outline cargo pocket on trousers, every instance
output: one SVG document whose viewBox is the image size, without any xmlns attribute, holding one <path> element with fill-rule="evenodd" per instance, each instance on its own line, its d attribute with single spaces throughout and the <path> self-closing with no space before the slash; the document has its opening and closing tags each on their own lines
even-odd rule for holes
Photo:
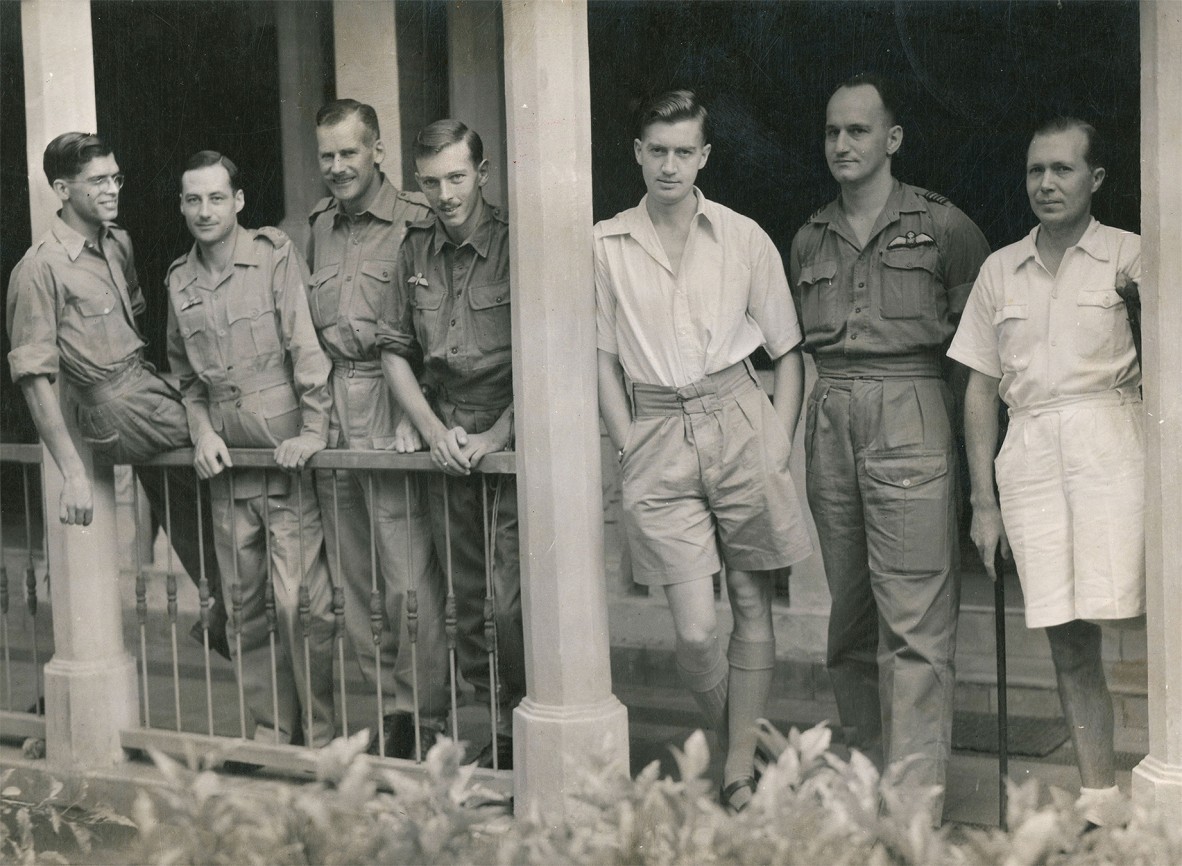
<svg viewBox="0 0 1182 866">
<path fill-rule="evenodd" d="M 950 559 L 949 543 L 950 499 L 952 488 L 948 454 L 940 452 L 868 454 L 865 459 L 865 473 L 869 477 L 864 494 L 871 570 L 880 573 L 910 574 L 939 572 L 948 566 Z"/>
</svg>

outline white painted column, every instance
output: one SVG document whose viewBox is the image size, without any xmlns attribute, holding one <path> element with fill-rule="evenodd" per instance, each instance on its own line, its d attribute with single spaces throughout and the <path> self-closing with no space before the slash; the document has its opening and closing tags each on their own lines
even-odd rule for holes
<svg viewBox="0 0 1182 866">
<path fill-rule="evenodd" d="M 402 183 L 402 158 L 395 7 L 393 0 L 374 2 L 370 0 L 333 0 L 333 10 L 336 98 L 353 98 L 373 106 L 377 114 L 385 147 L 385 157 L 382 168 L 398 187 Z"/>
<path fill-rule="evenodd" d="M 327 194 L 320 177 L 315 134 L 315 114 L 324 101 L 323 70 L 318 3 L 286 1 L 274 5 L 278 42 L 278 68 L 280 99 L 280 125 L 284 194 L 284 217 L 279 226 L 295 241 L 299 250 L 305 250 L 310 231 L 307 217 L 315 203 Z"/>
<path fill-rule="evenodd" d="M 1141 0 L 1141 120 L 1142 200 L 1144 396 L 1147 419 L 1146 539 L 1147 559 L 1148 645 L 1156 649 L 1148 655 L 1148 682 L 1150 753 L 1133 771 L 1133 794 L 1140 802 L 1156 803 L 1175 824 L 1182 819 L 1182 548 L 1176 541 L 1182 534 L 1182 377 L 1182 346 L 1177 339 L 1177 325 L 1182 319 L 1182 187 L 1176 181 L 1182 166 L 1182 63 L 1182 3 Z"/>
<path fill-rule="evenodd" d="M 503 57 L 512 60 L 504 51 L 501 2 L 451 2 L 447 6 L 449 97 L 449 116 L 462 121 L 480 134 L 492 171 L 484 192 L 487 199 L 497 204 L 506 204 L 505 185 L 507 179 L 505 89 Z"/>
<path fill-rule="evenodd" d="M 566 797 L 578 762 L 603 749 L 626 770 L 628 757 L 627 711 L 611 692 L 607 607 L 604 571 L 592 253 L 591 144 L 586 3 L 509 0 L 503 3 L 513 306 L 514 376 L 528 695 L 514 714 L 515 807 L 520 815 L 535 812 L 554 821 L 574 806 Z"/>
<path fill-rule="evenodd" d="M 47 529 L 55 653 L 45 668 L 47 761 L 51 767 L 84 769 L 110 766 L 123 760 L 119 731 L 138 724 L 138 700 L 134 662 L 123 648 L 112 468 L 94 468 L 87 447 L 78 450 L 92 478 L 95 515 L 90 527 L 64 527 L 56 520 L 63 480 L 47 450 L 43 459 L 43 488 Z M 69 131 L 96 132 L 96 117 L 90 4 L 85 0 L 22 0 L 21 17 L 26 103 L 27 143 L 32 234 L 35 240 L 47 231 L 59 204 L 41 170 L 44 147 L 58 134 Z"/>
</svg>

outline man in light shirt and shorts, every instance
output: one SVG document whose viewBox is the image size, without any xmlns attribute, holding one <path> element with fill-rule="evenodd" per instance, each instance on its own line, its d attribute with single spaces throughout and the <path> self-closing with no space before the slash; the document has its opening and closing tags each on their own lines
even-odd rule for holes
<svg viewBox="0 0 1182 866">
<path fill-rule="evenodd" d="M 690 91 L 675 91 L 656 98 L 642 109 L 634 149 L 648 192 L 638 206 L 596 225 L 594 247 L 600 410 L 622 465 L 624 521 L 637 582 L 664 588 L 675 624 L 677 667 L 727 754 L 720 800 L 735 812 L 746 806 L 754 790 L 755 720 L 765 712 L 775 657 L 771 615 L 773 580 L 765 571 L 789 566 L 812 553 L 802 511 L 788 465 L 803 394 L 801 334 L 780 256 L 765 232 L 753 221 L 705 198 L 693 183 L 710 155 L 707 111 Z M 720 643 L 712 580 L 723 564 L 735 624 L 725 656 Z M 775 364 L 775 408 L 760 388 L 748 356 L 762 344 Z M 623 375 L 633 383 L 630 403 Z"/>
</svg>

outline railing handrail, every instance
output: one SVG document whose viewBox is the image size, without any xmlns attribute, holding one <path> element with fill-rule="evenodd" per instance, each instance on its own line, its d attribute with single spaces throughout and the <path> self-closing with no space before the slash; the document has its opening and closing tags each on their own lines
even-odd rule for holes
<svg viewBox="0 0 1182 866">
<path fill-rule="evenodd" d="M 369 450 L 326 449 L 311 457 L 307 468 L 326 470 L 374 470 L 439 471 L 427 452 L 405 453 Z M 246 468 L 276 468 L 272 449 L 229 448 L 229 453 L 235 467 Z M 35 464 L 42 463 L 42 447 L 40 443 L 28 444 L 0 443 L 0 461 Z M 516 453 L 511 450 L 484 455 L 475 471 L 486 474 L 516 474 Z M 192 447 L 159 454 L 139 465 L 192 467 L 194 453 Z"/>
</svg>

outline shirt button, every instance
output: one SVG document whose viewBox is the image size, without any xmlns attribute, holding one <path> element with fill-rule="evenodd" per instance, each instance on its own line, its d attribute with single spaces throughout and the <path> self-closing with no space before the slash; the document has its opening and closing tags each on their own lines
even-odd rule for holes
<svg viewBox="0 0 1182 866">
<path fill-rule="evenodd" d="M 354 236 L 351 240 L 354 245 L 358 245 L 361 243 L 360 242 L 359 238 L 355 237 Z"/>
<path fill-rule="evenodd" d="M 242 406 L 242 401 L 237 399 L 236 404 L 235 402 L 236 407 L 241 408 Z"/>
<path fill-rule="evenodd" d="M 859 282 L 858 285 L 859 288 L 864 288 L 865 286 L 865 282 Z"/>
<path fill-rule="evenodd" d="M 454 327 L 456 324 L 456 318 L 455 320 L 454 318 L 450 320 L 450 325 Z"/>
<path fill-rule="evenodd" d="M 219 336 L 224 336 L 226 332 L 224 331 L 226 330 L 218 330 L 218 332 L 217 332 Z"/>
<path fill-rule="evenodd" d="M 463 289 L 458 289 L 456 292 L 456 296 L 458 297 L 462 295 L 463 293 Z"/>
<path fill-rule="evenodd" d="M 496 303 L 501 303 L 503 299 L 503 296 L 497 296 L 495 300 Z"/>
<path fill-rule="evenodd" d="M 861 311 L 861 307 L 855 307 L 854 313 L 860 313 Z"/>
<path fill-rule="evenodd" d="M 458 353 L 458 347 L 452 347 L 450 351 L 453 355 Z"/>
<path fill-rule="evenodd" d="M 350 275 L 346 277 L 346 282 L 352 281 L 353 277 L 354 276 Z"/>
<path fill-rule="evenodd" d="M 857 338 L 857 334 L 852 334 L 850 337 L 851 340 L 856 340 Z"/>
<path fill-rule="evenodd" d="M 105 314 L 109 314 L 111 309 L 112 308 L 108 307 L 103 310 L 104 315 Z"/>
<path fill-rule="evenodd" d="M 1057 341 L 1055 340 L 1051 340 L 1049 344 L 1053 347 L 1057 345 Z"/>
<path fill-rule="evenodd" d="M 903 479 L 901 483 L 904 488 L 910 487 L 911 485 L 911 480 L 909 479 Z"/>
</svg>

